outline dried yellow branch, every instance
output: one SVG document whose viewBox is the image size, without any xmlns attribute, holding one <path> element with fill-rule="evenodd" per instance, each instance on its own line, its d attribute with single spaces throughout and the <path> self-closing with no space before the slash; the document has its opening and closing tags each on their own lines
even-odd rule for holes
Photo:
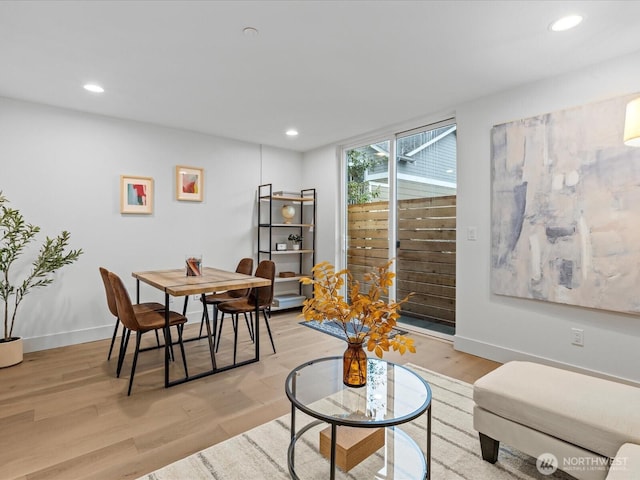
<svg viewBox="0 0 640 480">
<path fill-rule="evenodd" d="M 361 291 L 361 286 L 347 268 L 336 272 L 334 266 L 327 262 L 319 263 L 312 268 L 312 277 L 303 278 L 301 282 L 306 285 L 313 285 L 314 296 L 304 301 L 302 315 L 306 321 L 314 320 L 319 321 L 330 320 L 337 321 L 342 327 L 346 337 L 365 339 L 367 349 L 380 358 L 391 348 L 401 354 L 408 351 L 412 353 L 416 351 L 413 339 L 400 335 L 389 338 L 389 333 L 396 325 L 396 321 L 399 317 L 398 310 L 402 304 L 408 300 L 411 294 L 399 301 L 388 301 L 384 299 L 393 283 L 394 273 L 389 271 L 392 261 L 388 261 L 384 266 L 375 268 L 364 277 L 369 286 L 367 292 Z M 340 293 L 343 286 L 346 286 L 351 304 Z"/>
</svg>

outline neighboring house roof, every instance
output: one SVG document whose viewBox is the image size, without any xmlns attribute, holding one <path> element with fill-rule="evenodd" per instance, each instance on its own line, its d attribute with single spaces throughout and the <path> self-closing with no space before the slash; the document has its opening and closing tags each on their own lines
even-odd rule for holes
<svg viewBox="0 0 640 480">
<path fill-rule="evenodd" d="M 397 145 L 398 169 L 398 177 L 417 182 L 432 183 L 449 186 L 455 189 L 456 181 L 456 151 L 457 129 L 455 125 L 450 125 L 436 129 L 398 139 Z M 387 161 L 369 169 L 367 179 L 373 180 L 386 178 L 388 171 Z M 369 152 L 373 155 L 388 154 L 386 142 L 368 147 Z"/>
</svg>

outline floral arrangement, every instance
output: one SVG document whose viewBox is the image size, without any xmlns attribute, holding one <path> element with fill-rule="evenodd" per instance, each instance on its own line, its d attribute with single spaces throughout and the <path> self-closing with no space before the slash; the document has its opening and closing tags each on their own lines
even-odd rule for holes
<svg viewBox="0 0 640 480">
<path fill-rule="evenodd" d="M 387 301 L 381 297 L 387 294 L 395 276 L 396 275 L 388 270 L 393 261 L 389 261 L 384 266 L 378 267 L 365 275 L 364 279 L 369 285 L 368 292 L 362 291 L 359 282 L 355 280 L 348 269 L 336 272 L 334 266 L 327 262 L 321 262 L 313 267 L 311 277 L 301 279 L 302 284 L 313 285 L 314 296 L 304 301 L 302 315 L 306 321 L 313 320 L 319 321 L 332 320 L 340 323 L 348 340 L 366 342 L 368 351 L 374 351 L 377 357 L 382 358 L 384 352 L 391 348 L 403 354 L 407 351 L 414 353 L 416 350 L 412 339 L 399 335 L 389 338 L 389 333 L 396 325 L 396 319 L 400 317 L 397 311 L 402 304 L 407 301 L 410 295 L 397 302 Z M 350 303 L 340 293 L 345 285 Z"/>
<path fill-rule="evenodd" d="M 294 243 L 301 243 L 303 239 L 304 238 L 300 235 L 296 234 L 291 234 L 288 236 L 288 240 Z"/>
</svg>

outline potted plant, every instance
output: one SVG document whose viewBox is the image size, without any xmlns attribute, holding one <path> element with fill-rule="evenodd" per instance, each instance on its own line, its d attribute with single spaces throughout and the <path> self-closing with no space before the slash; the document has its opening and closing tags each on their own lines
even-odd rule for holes
<svg viewBox="0 0 640 480">
<path fill-rule="evenodd" d="M 301 244 L 303 239 L 302 235 L 295 234 L 291 234 L 288 236 L 288 240 L 292 242 L 292 247 L 294 250 L 298 250 L 301 248 Z"/>
<path fill-rule="evenodd" d="M 0 367 L 7 367 L 21 362 L 23 358 L 23 350 L 22 339 L 13 335 L 17 311 L 24 298 L 32 289 L 49 285 L 54 281 L 53 273 L 63 266 L 73 263 L 83 253 L 81 249 L 75 250 L 67 250 L 70 237 L 70 232 L 64 231 L 54 238 L 46 237 L 36 257 L 32 262 L 31 269 L 20 283 L 10 271 L 15 261 L 19 259 L 29 245 L 40 231 L 40 227 L 26 223 L 20 211 L 7 206 L 8 201 L 0 190 L 0 298 L 3 302 L 4 324 L 4 333 L 0 341 Z"/>
<path fill-rule="evenodd" d="M 348 345 L 343 357 L 343 380 L 347 386 L 362 386 L 366 384 L 366 354 L 362 348 L 365 343 L 369 352 L 373 351 L 377 357 L 382 358 L 384 353 L 391 348 L 402 355 L 407 351 L 415 353 L 414 340 L 402 335 L 390 335 L 399 317 L 398 310 L 401 305 L 408 300 L 410 295 L 397 302 L 385 299 L 395 274 L 388 269 L 393 262 L 389 261 L 385 265 L 374 269 L 365 275 L 364 279 L 369 285 L 368 291 L 364 291 L 359 282 L 353 279 L 351 272 L 347 269 L 336 272 L 333 265 L 325 261 L 313 266 L 311 277 L 306 277 L 300 280 L 304 285 L 313 285 L 313 296 L 304 301 L 302 315 L 306 321 L 313 320 L 319 321 L 332 320 L 340 324 L 344 332 Z M 342 295 L 342 289 L 346 286 L 348 300 Z"/>
</svg>

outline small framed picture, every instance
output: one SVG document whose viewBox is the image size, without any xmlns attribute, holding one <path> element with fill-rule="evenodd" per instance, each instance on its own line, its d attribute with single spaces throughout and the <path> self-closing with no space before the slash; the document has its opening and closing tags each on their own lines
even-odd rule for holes
<svg viewBox="0 0 640 480">
<path fill-rule="evenodd" d="M 182 201 L 192 201 L 201 202 L 203 201 L 204 169 L 200 168 L 183 166 L 176 166 L 176 199 Z"/>
<path fill-rule="evenodd" d="M 285 243 L 276 243 L 276 250 L 279 251 L 283 251 L 287 250 L 287 244 Z"/>
<path fill-rule="evenodd" d="M 144 177 L 121 175 L 120 180 L 120 193 L 121 213 L 128 214 L 153 214 L 153 190 L 154 182 L 152 177 Z"/>
</svg>

